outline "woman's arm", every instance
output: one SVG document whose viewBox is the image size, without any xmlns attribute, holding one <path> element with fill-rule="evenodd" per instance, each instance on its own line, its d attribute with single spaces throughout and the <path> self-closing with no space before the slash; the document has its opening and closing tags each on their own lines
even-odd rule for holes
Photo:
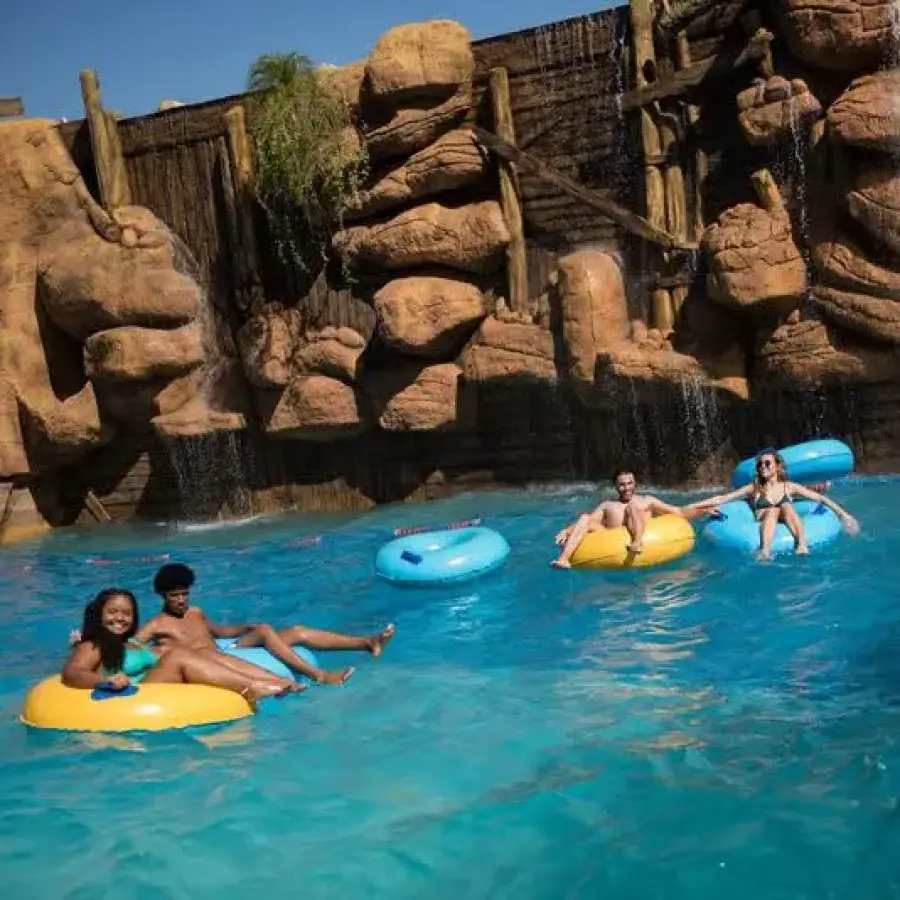
<svg viewBox="0 0 900 900">
<path fill-rule="evenodd" d="M 112 680 L 108 677 L 100 674 L 99 670 L 101 661 L 99 652 L 92 643 L 83 642 L 74 647 L 62 671 L 62 682 L 68 687 L 84 689 L 91 689 L 96 687 L 100 684 Z"/>
<path fill-rule="evenodd" d="M 722 504 L 730 502 L 747 497 L 751 494 L 754 488 L 753 483 L 726 494 L 716 496 L 690 504 L 682 508 L 684 512 L 693 513 L 708 511 Z"/>
<path fill-rule="evenodd" d="M 837 515 L 841 520 L 845 528 L 849 531 L 854 532 L 859 530 L 859 523 L 850 513 L 833 500 L 822 494 L 798 484 L 791 482 L 786 485 L 791 494 L 815 502 L 821 503 Z"/>
</svg>

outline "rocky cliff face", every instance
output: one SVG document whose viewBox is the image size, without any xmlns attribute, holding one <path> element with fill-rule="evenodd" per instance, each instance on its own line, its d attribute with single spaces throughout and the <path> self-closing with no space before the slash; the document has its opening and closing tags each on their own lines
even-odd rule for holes
<svg viewBox="0 0 900 900">
<path fill-rule="evenodd" d="M 733 205 L 704 231 L 696 264 L 700 274 L 671 331 L 662 332 L 634 314 L 634 281 L 617 254 L 595 247 L 571 247 L 559 255 L 546 285 L 533 285 L 530 309 L 512 312 L 505 302 L 504 254 L 511 237 L 501 208 L 495 166 L 466 123 L 472 119 L 474 62 L 469 33 L 456 22 L 438 21 L 392 29 L 357 65 L 320 71 L 353 109 L 359 132 L 373 162 L 371 180 L 333 237 L 333 247 L 365 288 L 356 327 L 324 327 L 303 303 L 258 305 L 235 334 L 238 359 L 223 358 L 206 326 L 207 307 L 189 250 L 149 210 L 130 206 L 108 214 L 93 201 L 50 121 L 0 122 L 0 507 L 0 534 L 20 536 L 53 518 L 39 485 L 89 457 L 151 432 L 176 441 L 247 430 L 270 451 L 349 457 L 392 440 L 403 485 L 422 482 L 407 456 L 429 440 L 459 447 L 464 466 L 479 468 L 498 404 L 536 389 L 572 414 L 571 429 L 589 446 L 620 419 L 672 407 L 696 431 L 690 405 L 700 398 L 735 423 L 774 394 L 890 383 L 900 375 L 900 178 L 894 157 L 900 145 L 899 71 L 890 67 L 889 3 L 781 0 L 766 7 L 784 44 L 783 70 L 752 77 L 735 92 L 734 115 L 745 141 L 764 160 L 799 140 L 809 147 L 808 172 L 819 188 L 802 235 L 795 205 L 764 166 L 752 176 L 758 199 Z M 651 440 L 623 426 L 622 447 Z M 712 456 L 728 437 L 705 435 Z"/>
</svg>

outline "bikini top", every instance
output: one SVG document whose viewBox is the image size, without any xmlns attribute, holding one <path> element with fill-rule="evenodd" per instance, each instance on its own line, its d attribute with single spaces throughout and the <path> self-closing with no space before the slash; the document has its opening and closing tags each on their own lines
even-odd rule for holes
<svg viewBox="0 0 900 900">
<path fill-rule="evenodd" d="M 787 503 L 792 503 L 792 497 L 785 487 L 781 498 L 774 503 L 763 495 L 757 495 L 751 504 L 755 510 L 760 510 L 779 507 Z"/>
</svg>

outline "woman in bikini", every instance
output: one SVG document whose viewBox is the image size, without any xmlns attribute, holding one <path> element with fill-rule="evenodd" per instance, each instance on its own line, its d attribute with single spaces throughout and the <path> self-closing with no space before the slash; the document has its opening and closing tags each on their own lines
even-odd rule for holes
<svg viewBox="0 0 900 900">
<path fill-rule="evenodd" d="M 302 690 L 303 686 L 290 679 L 279 678 L 259 667 L 235 658 L 217 654 L 174 649 L 158 654 L 149 647 L 133 640 L 139 625 L 138 607 L 134 595 L 124 589 L 112 588 L 103 591 L 86 606 L 79 641 L 73 649 L 62 671 L 63 683 L 72 688 L 91 689 L 106 683 L 117 691 L 138 683 L 190 683 L 211 685 L 235 691 L 252 702 L 265 698 Z"/>
<path fill-rule="evenodd" d="M 858 522 L 845 510 L 836 503 L 820 493 L 788 480 L 785 464 L 781 456 L 773 451 L 765 451 L 756 458 L 756 476 L 751 483 L 732 492 L 703 500 L 683 508 L 683 512 L 691 518 L 700 513 L 714 513 L 719 505 L 740 499 L 747 499 L 760 526 L 760 556 L 768 559 L 771 555 L 771 546 L 777 524 L 782 521 L 794 537 L 796 553 L 800 555 L 809 554 L 802 522 L 793 504 L 795 497 L 823 504 L 837 515 L 847 532 L 856 533 L 859 529 Z"/>
</svg>

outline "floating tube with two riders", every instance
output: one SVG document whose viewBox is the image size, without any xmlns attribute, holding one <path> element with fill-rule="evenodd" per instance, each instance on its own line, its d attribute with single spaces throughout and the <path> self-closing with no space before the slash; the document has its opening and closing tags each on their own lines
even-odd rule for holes
<svg viewBox="0 0 900 900">
<path fill-rule="evenodd" d="M 677 516 L 665 515 L 651 519 L 644 532 L 643 553 L 635 554 L 626 550 L 632 539 L 624 526 L 587 534 L 571 558 L 572 567 L 579 569 L 619 569 L 657 566 L 673 561 L 689 553 L 695 545 L 695 533 L 689 522 Z M 834 439 L 821 439 L 790 446 L 779 451 L 791 480 L 807 485 L 838 480 L 851 474 L 855 464 L 852 450 L 846 443 Z M 759 525 L 749 504 L 744 499 L 721 505 L 718 517 L 704 525 L 702 532 L 717 547 L 752 552 L 759 549 Z M 808 545 L 812 547 L 824 545 L 834 540 L 842 530 L 841 522 L 831 510 L 819 503 L 797 499 L 795 507 L 803 523 Z M 755 476 L 756 456 L 743 460 L 734 470 L 732 481 L 735 488 L 749 484 Z M 794 539 L 784 524 L 779 522 L 772 547 L 773 553 L 790 552 L 794 547 Z"/>
<path fill-rule="evenodd" d="M 807 485 L 838 480 L 851 474 L 855 464 L 852 450 L 846 443 L 833 439 L 820 439 L 786 447 L 778 452 L 784 461 L 789 479 L 794 482 Z M 703 534 L 714 546 L 745 552 L 756 552 L 760 545 L 760 526 L 749 504 L 743 499 L 721 505 L 718 517 L 711 519 L 703 528 Z M 835 513 L 822 504 L 800 499 L 794 501 L 794 506 L 802 522 L 809 547 L 823 546 L 835 540 L 842 531 L 842 525 Z M 794 539 L 787 527 L 779 521 L 772 544 L 772 553 L 777 554 L 793 552 L 795 544 Z M 753 481 L 757 456 L 742 461 L 734 470 L 732 481 L 735 488 L 743 487 Z"/>
<path fill-rule="evenodd" d="M 223 688 L 197 684 L 178 684 L 156 683 L 132 685 L 123 690 L 112 690 L 103 686 L 90 690 L 67 687 L 57 674 L 38 683 L 27 695 L 21 717 L 23 724 L 39 729 L 117 733 L 157 731 L 223 724 L 247 717 L 254 713 L 254 707 L 241 695 Z M 216 640 L 218 648 L 225 653 L 255 664 L 280 677 L 296 677 L 292 671 L 263 648 L 238 648 L 233 639 Z M 295 652 L 312 665 L 317 665 L 316 657 L 307 648 L 295 647 Z"/>
</svg>

